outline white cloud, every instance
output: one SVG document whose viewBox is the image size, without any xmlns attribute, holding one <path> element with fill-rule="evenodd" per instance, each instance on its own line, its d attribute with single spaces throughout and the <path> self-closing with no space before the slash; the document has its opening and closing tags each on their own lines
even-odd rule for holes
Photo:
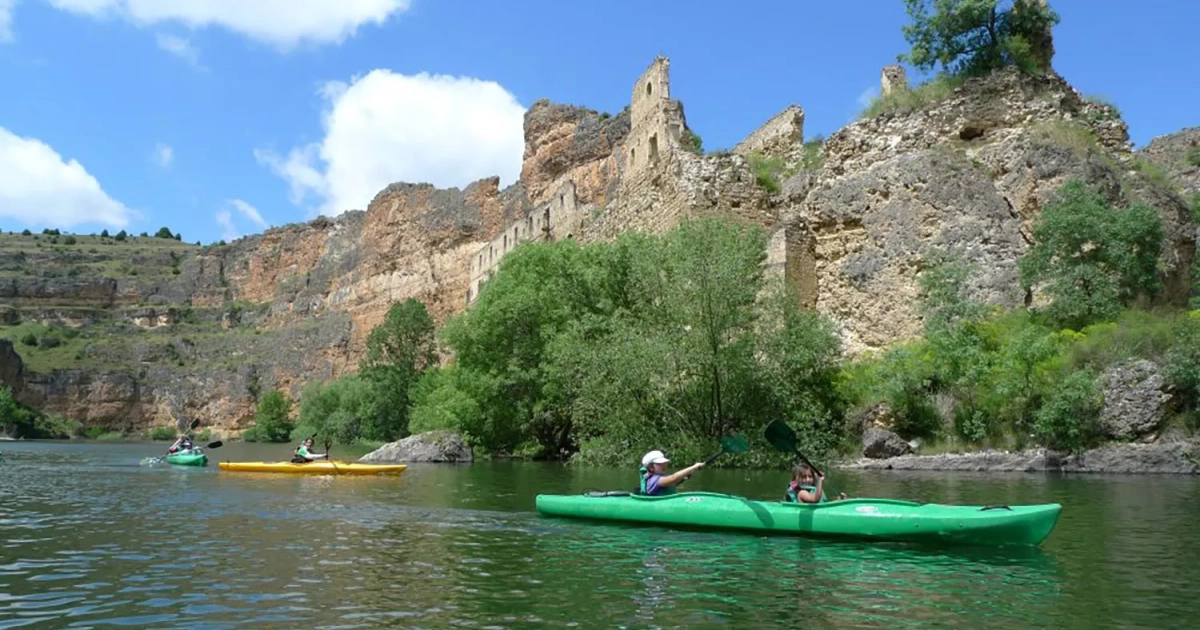
<svg viewBox="0 0 1200 630">
<path fill-rule="evenodd" d="M 864 109 L 869 106 L 871 102 L 878 94 L 878 87 L 873 85 L 866 88 L 860 93 L 856 99 L 856 103 L 860 109 Z"/>
<path fill-rule="evenodd" d="M 408 9 L 412 0 L 47 0 L 54 8 L 95 18 L 120 17 L 143 27 L 173 22 L 194 29 L 217 26 L 285 50 L 306 42 L 317 44 L 337 44 L 354 35 L 359 27 L 368 24 L 382 24 L 391 17 Z"/>
<path fill-rule="evenodd" d="M 363 209 L 382 188 L 394 182 L 430 183 L 440 187 L 462 187 L 481 178 L 499 175 L 502 185 L 513 182 L 519 174 L 524 147 L 523 126 L 524 107 L 498 83 L 471 78 L 422 74 L 407 76 L 378 68 L 348 84 L 332 81 L 319 90 L 327 105 L 323 116 L 324 140 L 294 149 L 285 157 L 266 150 L 255 150 L 256 158 L 290 183 L 292 202 L 301 206 L 310 194 L 317 199 L 319 213 L 335 215 L 349 209 Z"/>
<path fill-rule="evenodd" d="M 218 224 L 222 229 L 222 239 L 226 241 L 232 241 L 237 239 L 239 235 L 232 221 L 231 213 L 227 210 L 221 210 L 216 213 L 216 220 Z"/>
<path fill-rule="evenodd" d="M 11 41 L 13 37 L 11 28 L 12 24 L 12 17 L 16 4 L 19 0 L 0 0 L 0 43 Z"/>
<path fill-rule="evenodd" d="M 76 160 L 65 161 L 54 149 L 37 139 L 20 137 L 0 126 L 0 217 L 15 219 L 27 225 L 68 228 L 82 223 L 97 223 L 120 228 L 126 227 L 134 211 L 110 197 L 102 189 L 98 181 Z"/>
<path fill-rule="evenodd" d="M 188 39 L 181 37 L 161 33 L 156 35 L 156 42 L 159 48 L 184 60 L 197 69 L 204 69 L 199 60 L 199 52 Z"/>
<path fill-rule="evenodd" d="M 240 213 L 260 228 L 265 230 L 268 226 L 268 224 L 255 207 L 244 200 L 238 199 L 232 199 L 228 202 Z"/>
<path fill-rule="evenodd" d="M 172 147 L 164 143 L 158 143 L 155 148 L 152 154 L 152 158 L 155 163 L 164 168 L 168 167 L 172 164 L 174 155 Z"/>
</svg>

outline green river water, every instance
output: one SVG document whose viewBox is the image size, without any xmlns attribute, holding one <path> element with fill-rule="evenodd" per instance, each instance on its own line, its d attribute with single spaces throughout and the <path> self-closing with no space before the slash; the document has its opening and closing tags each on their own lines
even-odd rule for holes
<svg viewBox="0 0 1200 630">
<path fill-rule="evenodd" d="M 283 460 L 289 446 L 234 444 L 212 451 L 208 469 L 142 465 L 142 458 L 163 453 L 165 444 L 0 442 L 0 628 L 176 627 L 181 628 L 631 628 L 776 627 L 799 628 L 1197 628 L 1197 585 L 1200 581 L 1200 480 L 1188 477 L 1094 477 L 1031 474 L 985 475 L 954 473 L 830 473 L 831 487 L 855 495 L 973 504 L 1061 502 L 1065 510 L 1054 533 L 1039 549 L 985 551 L 826 541 L 584 523 L 539 517 L 534 510 L 535 494 L 631 488 L 636 472 L 534 463 L 488 462 L 471 465 L 413 465 L 400 477 L 329 478 L 219 472 L 215 460 Z M 696 474 L 687 487 L 775 500 L 786 486 L 786 473 L 710 470 Z"/>
</svg>

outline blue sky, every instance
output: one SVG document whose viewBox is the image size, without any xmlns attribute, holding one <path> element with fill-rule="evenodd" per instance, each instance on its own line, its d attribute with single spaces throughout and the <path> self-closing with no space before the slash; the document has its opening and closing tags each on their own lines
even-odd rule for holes
<svg viewBox="0 0 1200 630">
<path fill-rule="evenodd" d="M 807 135 L 827 135 L 853 119 L 864 97 L 877 87 L 880 69 L 906 48 L 900 27 L 907 21 L 901 0 L 841 2 L 658 2 L 584 3 L 541 0 L 509 3 L 451 0 L 205 0 L 0 0 L 0 221 L 2 229 L 57 227 L 87 234 L 103 228 L 153 232 L 164 225 L 202 243 L 364 206 L 389 181 L 428 181 L 446 187 L 497 174 L 507 186 L 520 171 L 522 110 L 541 98 L 615 112 L 626 105 L 635 79 L 658 53 L 671 57 L 673 96 L 683 101 L 689 124 L 711 149 L 729 147 L 791 102 L 805 108 Z M 1063 21 L 1055 31 L 1055 68 L 1083 93 L 1105 96 L 1121 108 L 1138 147 L 1155 136 L 1200 124 L 1200 82 L 1195 81 L 1200 2 L 1148 2 L 1129 12 L 1112 0 L 1054 0 Z"/>
</svg>

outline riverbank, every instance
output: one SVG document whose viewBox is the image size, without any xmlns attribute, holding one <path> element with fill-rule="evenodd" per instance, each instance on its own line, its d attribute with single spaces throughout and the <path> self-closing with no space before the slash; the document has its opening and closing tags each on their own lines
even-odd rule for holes
<svg viewBox="0 0 1200 630">
<path fill-rule="evenodd" d="M 862 458 L 844 462 L 836 467 L 845 470 L 888 470 L 990 472 L 1054 472 L 1144 474 L 1200 474 L 1200 439 L 1193 438 L 1146 444 L 1129 443 L 1108 445 L 1085 451 L 1077 455 L 1056 452 L 1043 448 L 1014 451 L 989 450 L 970 453 L 926 455 L 909 455 L 880 459 Z"/>
</svg>

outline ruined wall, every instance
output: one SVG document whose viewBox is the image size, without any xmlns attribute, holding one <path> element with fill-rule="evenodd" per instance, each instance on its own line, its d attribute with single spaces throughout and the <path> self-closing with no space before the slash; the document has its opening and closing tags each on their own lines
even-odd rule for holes
<svg viewBox="0 0 1200 630">
<path fill-rule="evenodd" d="M 526 242 L 552 241 L 573 238 L 580 228 L 581 212 L 577 201 L 575 184 L 569 180 L 562 183 L 542 206 L 533 210 L 504 228 L 500 235 L 479 249 L 470 259 L 470 281 L 466 301 L 469 305 L 477 299 L 481 285 L 494 276 L 504 256 L 516 249 L 519 244 Z"/>
<path fill-rule="evenodd" d="M 734 147 L 732 151 L 737 154 L 746 155 L 757 153 L 771 157 L 777 156 L 784 157 L 793 152 L 796 146 L 803 144 L 804 117 L 803 109 L 797 105 L 791 105 L 767 121 Z"/>
<path fill-rule="evenodd" d="M 897 90 L 908 90 L 906 71 L 903 66 L 893 64 L 884 67 L 881 72 L 881 96 L 886 96 Z"/>
</svg>

